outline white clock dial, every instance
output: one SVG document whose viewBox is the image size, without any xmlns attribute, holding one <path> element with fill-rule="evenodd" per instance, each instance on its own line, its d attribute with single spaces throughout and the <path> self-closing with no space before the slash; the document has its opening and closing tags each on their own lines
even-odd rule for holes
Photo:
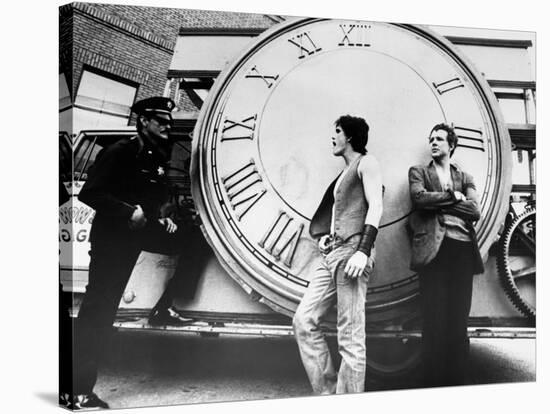
<svg viewBox="0 0 550 414">
<path fill-rule="evenodd" d="M 452 123 L 461 139 L 453 160 L 473 175 L 481 197 L 482 218 L 477 226 L 482 252 L 486 253 L 503 219 L 510 186 L 510 143 L 494 97 L 485 81 L 448 42 L 425 29 L 414 26 L 342 20 L 301 19 L 277 26 L 265 33 L 218 78 L 209 96 L 196 127 L 193 151 L 193 193 L 210 239 L 227 271 L 248 289 L 254 289 L 273 308 L 290 315 L 297 305 L 319 260 L 316 243 L 308 234 L 310 220 L 326 189 L 343 167 L 343 161 L 333 156 L 331 142 L 335 119 L 346 113 L 364 117 L 370 125 L 368 149 L 380 160 L 385 187 L 384 212 L 377 242 L 377 264 L 367 297 L 368 319 L 384 321 L 411 310 L 407 307 L 417 294 L 417 275 L 409 269 L 410 251 L 406 228 L 406 219 L 411 210 L 406 173 L 411 165 L 428 162 L 427 138 L 432 126 L 441 122 Z"/>
</svg>

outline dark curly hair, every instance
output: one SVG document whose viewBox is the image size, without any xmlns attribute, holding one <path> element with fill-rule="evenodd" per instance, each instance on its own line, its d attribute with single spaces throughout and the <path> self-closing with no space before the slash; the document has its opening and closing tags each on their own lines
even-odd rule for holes
<svg viewBox="0 0 550 414">
<path fill-rule="evenodd" d="M 432 136 L 431 135 L 434 131 L 443 130 L 447 132 L 447 140 L 448 144 L 453 148 L 450 151 L 450 156 L 451 158 L 457 146 L 458 142 L 458 138 L 455 132 L 453 127 L 447 124 L 443 123 L 439 123 L 434 126 L 430 132 L 429 136 Z"/>
<path fill-rule="evenodd" d="M 368 142 L 368 137 L 369 127 L 366 121 L 362 118 L 349 115 L 342 115 L 335 122 L 335 126 L 341 127 L 344 133 L 350 140 L 353 150 L 364 155 L 366 152 L 366 146 Z"/>
</svg>

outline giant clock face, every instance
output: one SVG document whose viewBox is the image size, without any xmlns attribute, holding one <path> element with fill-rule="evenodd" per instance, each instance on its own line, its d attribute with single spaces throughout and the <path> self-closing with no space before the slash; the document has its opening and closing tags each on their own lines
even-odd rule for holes
<svg viewBox="0 0 550 414">
<path fill-rule="evenodd" d="M 417 275 L 409 269 L 410 250 L 406 227 L 407 217 L 411 211 L 407 174 L 410 166 L 430 161 L 427 138 L 432 126 L 439 122 L 453 123 L 460 139 L 452 160 L 473 175 L 481 200 L 482 220 L 476 225 L 482 253 L 486 253 L 505 214 L 510 187 L 510 144 L 493 95 L 486 83 L 448 42 L 423 28 L 406 25 L 341 20 L 299 19 L 275 27 L 265 33 L 218 78 L 203 109 L 195 130 L 192 165 L 193 196 L 201 214 L 207 235 L 225 269 L 247 290 L 256 292 L 263 301 L 277 310 L 289 314 L 294 311 L 320 259 L 315 242 L 309 235 L 310 221 L 327 187 L 344 167 L 343 159 L 332 155 L 333 122 L 342 114 L 363 116 L 370 126 L 368 149 L 380 162 L 385 187 L 384 210 L 377 242 L 377 263 L 367 296 L 368 317 L 372 320 L 393 319 L 417 294 Z"/>
</svg>

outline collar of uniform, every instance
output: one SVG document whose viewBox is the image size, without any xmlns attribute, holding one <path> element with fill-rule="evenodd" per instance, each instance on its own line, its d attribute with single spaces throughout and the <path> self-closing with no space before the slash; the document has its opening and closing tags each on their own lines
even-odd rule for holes
<svg viewBox="0 0 550 414">
<path fill-rule="evenodd" d="M 167 151 L 167 155 L 164 155 L 162 151 L 158 147 L 152 143 L 147 139 L 138 135 L 135 136 L 130 139 L 139 142 L 140 146 L 138 150 L 138 157 L 145 154 L 154 158 L 158 160 L 156 161 L 167 165 L 170 161 L 170 154 L 169 156 L 170 151 Z"/>
</svg>

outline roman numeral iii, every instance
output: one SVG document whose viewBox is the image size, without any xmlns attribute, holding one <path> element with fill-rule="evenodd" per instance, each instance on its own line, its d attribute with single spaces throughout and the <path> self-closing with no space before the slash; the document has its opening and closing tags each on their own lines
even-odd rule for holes
<svg viewBox="0 0 550 414">
<path fill-rule="evenodd" d="M 485 141 L 481 130 L 462 127 L 454 125 L 454 129 L 457 136 L 459 140 L 458 141 L 457 147 L 459 147 L 476 150 L 480 151 L 485 152 Z"/>
</svg>

